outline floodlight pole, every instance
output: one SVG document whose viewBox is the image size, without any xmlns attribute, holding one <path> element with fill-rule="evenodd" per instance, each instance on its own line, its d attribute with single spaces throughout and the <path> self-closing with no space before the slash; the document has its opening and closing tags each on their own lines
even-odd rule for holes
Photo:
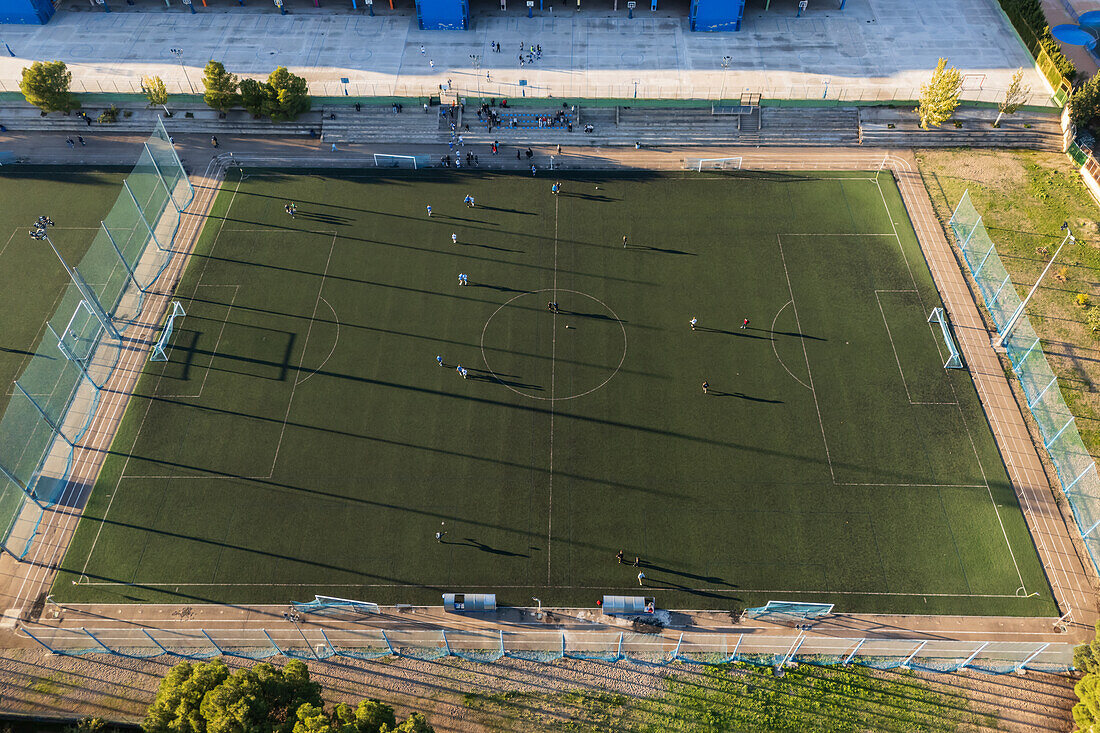
<svg viewBox="0 0 1100 733">
<path fill-rule="evenodd" d="M 1068 227 L 1068 222 L 1064 222 L 1061 228 L 1066 234 L 1056 251 L 1023 301 L 1012 315 L 1002 330 L 1002 334 L 996 342 L 996 348 L 1004 348 L 1007 341 L 1016 323 L 1023 314 L 1026 307 L 1066 243 L 1075 240 Z"/>
<path fill-rule="evenodd" d="M 471 59 L 477 80 L 477 96 L 481 102 L 480 81 L 481 56 L 477 54 L 470 54 L 469 57 Z"/>
<path fill-rule="evenodd" d="M 720 63 L 722 70 L 723 68 L 722 76 L 722 80 L 718 102 L 720 105 L 724 96 L 724 90 L 726 83 L 728 74 L 727 73 L 732 61 L 732 57 L 727 55 L 723 57 Z"/>
<path fill-rule="evenodd" d="M 183 49 L 177 48 L 171 48 L 170 53 L 176 56 L 182 71 L 188 84 L 191 94 L 195 94 L 195 91 L 185 67 L 182 61 Z M 191 12 L 194 13 L 193 7 Z"/>
</svg>

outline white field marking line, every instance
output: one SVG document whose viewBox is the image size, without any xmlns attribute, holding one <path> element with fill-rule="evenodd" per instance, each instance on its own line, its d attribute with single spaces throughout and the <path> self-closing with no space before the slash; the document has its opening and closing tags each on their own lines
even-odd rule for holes
<svg viewBox="0 0 1100 733">
<path fill-rule="evenodd" d="M 499 306 L 489 317 L 483 327 L 481 334 L 480 347 L 486 370 L 503 386 L 521 396 L 534 400 L 557 402 L 576 399 L 592 393 L 604 386 L 615 377 L 625 361 L 628 345 L 627 334 L 623 321 L 614 310 L 603 301 L 589 294 L 579 291 L 561 288 L 555 289 L 548 288 L 520 293 L 510 298 Z M 529 394 L 515 388 L 508 384 L 493 370 L 486 353 L 485 338 L 489 324 L 498 313 L 517 299 L 543 292 L 552 292 L 554 296 L 562 292 L 572 293 L 592 300 L 602 306 L 614 319 L 620 326 L 623 337 L 623 353 L 618 364 L 609 376 L 602 382 L 586 391 L 563 397 L 551 397 Z"/>
<path fill-rule="evenodd" d="M 813 383 L 806 345 L 804 336 L 802 336 L 803 330 L 801 326 L 789 273 L 786 263 L 781 241 L 781 235 L 777 234 L 777 240 L 790 295 L 792 308 L 796 321 L 796 326 L 799 332 L 805 359 L 810 390 L 813 395 L 824 447 L 832 481 L 835 485 L 836 479 L 827 442 L 823 421 Z"/>
<path fill-rule="evenodd" d="M 988 484 L 945 484 L 923 483 L 886 483 L 870 482 L 866 483 L 848 482 L 836 482 L 837 486 L 889 487 L 933 488 L 977 488 L 988 489 Z"/>
<path fill-rule="evenodd" d="M 210 356 L 211 364 L 217 355 L 220 343 L 240 289 L 240 285 L 218 285 L 197 283 L 195 292 L 188 301 L 189 307 L 193 304 L 199 287 L 231 287 L 235 289 L 225 317 L 222 321 L 216 341 Z M 207 365 L 204 369 L 204 375 L 198 394 L 157 394 L 158 397 L 173 398 L 200 398 L 204 391 L 206 382 L 211 371 L 211 366 Z"/>
<path fill-rule="evenodd" d="M 117 496 L 120 483 L 122 479 L 126 474 L 126 468 L 132 456 L 133 446 L 128 453 L 118 480 L 107 507 L 103 515 L 100 526 L 97 531 L 96 535 L 90 548 L 80 575 L 77 579 L 78 584 L 81 578 L 86 577 L 86 572 L 103 527 L 106 523 L 107 517 L 113 504 L 113 499 Z M 116 401 L 108 420 L 104 421 L 109 425 L 112 424 L 120 425 L 121 421 L 119 414 L 119 410 L 125 411 L 133 394 L 125 399 L 121 399 Z M 209 218 L 206 214 L 202 216 L 194 216 L 189 219 L 190 224 L 190 228 L 194 230 L 191 236 L 194 240 L 191 245 L 191 251 L 198 243 L 198 239 L 201 233 L 202 224 Z M 222 188 L 220 184 L 204 187 L 207 197 L 207 201 L 205 205 L 200 205 L 195 211 L 205 211 L 209 212 L 213 205 L 215 198 Z M 132 369 L 140 362 L 139 360 L 146 358 L 145 352 L 141 349 L 133 349 L 129 354 L 125 365 L 127 369 Z M 185 256 L 180 258 L 177 264 L 173 265 L 173 271 L 182 271 L 186 264 L 190 259 L 190 252 Z M 226 211 L 227 215 L 231 209 L 240 186 L 239 180 L 236 188 L 235 188 L 228 207 Z M 211 179 L 209 166 L 206 178 L 218 182 L 217 174 L 213 174 L 215 177 Z M 219 232 L 215 237 L 215 241 L 211 246 L 211 251 L 216 245 L 217 241 L 220 236 L 220 227 Z M 208 259 L 199 278 L 199 283 L 209 262 Z M 89 453 L 85 463 L 92 463 L 91 453 Z M 135 437 L 134 445 L 136 445 L 137 439 L 141 432 L 140 428 Z M 142 419 L 142 427 L 148 415 L 148 408 L 146 414 Z M 165 302 L 170 298 L 170 294 L 164 294 Z M 78 522 L 82 515 L 82 511 L 79 516 L 74 519 Z M 225 217 L 222 218 L 222 226 L 224 226 Z M 76 471 L 74 470 L 72 475 L 76 477 Z M 115 370 L 120 369 L 118 365 Z M 161 380 L 158 379 L 158 386 Z M 152 403 L 150 400 L 150 408 Z"/>
<path fill-rule="evenodd" d="M 693 591 L 775 593 L 794 594 L 798 593 L 859 596 L 886 596 L 976 598 L 1022 598 L 1014 594 L 935 593 L 913 593 L 895 592 L 818 590 L 814 589 L 782 590 L 773 588 L 753 589 L 732 589 L 728 587 L 701 587 L 685 589 Z M 80 583 L 81 586 L 111 587 L 145 586 L 150 587 L 186 587 L 190 588 L 217 587 L 317 587 L 317 582 L 287 583 L 192 583 L 170 582 L 146 582 L 89 581 Z M 325 587 L 358 588 L 409 588 L 418 586 L 410 584 L 376 583 L 325 583 Z M 486 585 L 471 585 L 467 584 L 462 587 L 477 588 L 535 588 L 540 586 L 528 584 L 524 585 L 504 585 L 500 584 Z M 550 585 L 545 587 L 556 589 L 602 589 L 608 586 Z"/>
<path fill-rule="evenodd" d="M 963 415 L 963 423 L 972 446 L 976 461 L 984 479 L 987 484 L 986 488 L 989 494 L 992 505 L 1000 526 L 1019 578 L 1021 585 L 1019 587 L 1027 593 L 1017 561 L 998 508 L 992 496 L 991 488 L 988 486 L 988 480 L 985 474 L 984 469 L 978 457 L 973 437 L 968 424 L 965 419 L 965 415 Z M 1030 513 L 1033 518 L 1037 516 L 1033 511 L 1029 512 L 1024 512 L 1024 505 L 1031 506 L 1030 497 L 1025 493 L 1024 484 L 1021 479 L 1018 467 L 1006 460 L 1002 452 L 1002 460 L 1008 471 L 1012 476 L 1014 488 L 1018 488 L 1015 492 L 1020 503 L 1022 513 Z M 1049 532 L 1050 523 L 1052 520 L 1044 514 L 1042 521 L 1044 526 L 1044 530 L 1049 534 L 1053 534 L 1057 535 L 1059 543 L 1059 551 L 1057 554 L 1058 569 L 1062 571 L 1063 576 L 1068 579 L 1069 573 L 1066 571 L 1062 557 L 1065 552 L 1065 545 L 1066 537 L 1060 533 L 1053 533 Z M 923 228 L 926 233 L 926 238 L 932 239 L 931 231 L 934 231 L 930 222 L 927 214 L 916 216 L 915 228 Z M 989 406 L 987 413 L 987 418 L 991 424 L 995 422 L 992 413 L 993 405 L 988 399 L 988 395 L 985 401 Z M 1054 576 L 1056 568 L 1051 565 L 1050 572 L 1046 573 L 1053 586 L 1059 585 Z M 982 380 L 974 379 L 972 375 L 972 380 L 975 384 L 976 388 L 980 395 L 984 390 L 981 388 Z M 911 169 L 907 162 L 899 159 L 898 163 L 903 164 L 898 166 L 911 172 Z M 1080 599 L 1077 586 L 1072 586 L 1070 589 L 1072 595 Z M 952 390 L 956 395 L 956 400 L 959 398 L 953 384 L 951 386 Z M 912 217 L 914 213 L 906 206 L 907 213 Z M 1036 545 L 1042 544 L 1036 541 L 1039 538 L 1032 538 Z M 898 183 L 899 191 L 902 187 L 902 183 L 899 179 Z M 1007 440 L 1007 433 L 1002 432 L 1002 436 Z M 1042 552 L 1039 552 L 1041 563 L 1043 562 Z M 918 246 L 920 243 L 920 237 L 918 232 Z M 882 195 L 881 186 L 879 184 L 880 195 Z M 903 193 L 903 205 L 906 199 Z M 962 409 L 960 403 L 959 408 L 961 415 Z M 1039 522 L 1037 519 L 1036 524 L 1038 529 Z M 885 200 L 883 195 L 882 197 L 885 206 Z M 939 225 L 937 219 L 935 225 Z"/>
<path fill-rule="evenodd" d="M 787 367 L 778 353 L 775 338 L 771 343 L 775 357 L 780 364 L 789 376 L 805 388 L 810 389 L 810 387 L 791 372 Z M 774 333 L 776 323 L 780 315 L 793 301 L 790 300 L 782 306 L 773 318 L 771 325 L 771 329 Z"/>
<path fill-rule="evenodd" d="M 912 399 L 897 351 L 892 336 L 879 296 L 879 291 L 874 291 L 876 299 L 884 324 L 895 358 L 904 387 L 908 402 L 912 405 Z"/>
<path fill-rule="evenodd" d="M 956 391 L 953 385 L 948 378 L 948 383 L 952 391 L 956 398 L 956 403 L 960 418 L 965 430 L 972 449 L 972 453 L 976 464 L 983 479 L 986 483 L 987 492 L 990 499 L 991 505 L 1000 527 L 1008 550 L 1014 566 L 1017 572 L 1020 583 L 1019 587 L 1023 589 L 1026 595 L 1026 589 L 1021 572 L 1005 527 L 991 489 L 988 485 L 988 478 L 986 475 L 976 448 L 975 442 L 961 405 Z M 876 176 L 875 183 L 880 194 L 880 198 L 884 206 L 884 212 L 890 221 L 895 233 L 896 242 L 898 246 L 900 255 L 907 266 L 914 289 L 917 289 L 917 284 L 912 269 L 901 242 L 899 234 L 883 192 L 880 182 Z M 927 307 L 924 302 L 922 296 L 918 289 L 917 294 L 923 313 L 925 312 Z M 938 342 L 936 342 L 937 353 L 942 357 L 942 352 L 940 352 Z M 956 552 L 962 566 L 962 558 L 958 553 L 958 549 L 956 544 Z M 920 243 L 919 235 L 917 235 L 918 248 L 920 247 Z M 964 578 L 965 576 L 965 567 L 963 567 Z M 885 323 L 885 315 L 883 311 L 883 318 Z M 899 361 L 899 370 L 901 369 L 900 360 Z M 907 214 L 909 209 L 905 206 Z M 889 333 L 889 327 L 887 323 L 887 330 Z M 906 391 L 908 395 L 908 388 L 906 385 Z M 933 281 L 935 284 L 935 278 L 933 275 Z M 879 302 L 880 310 L 883 310 Z M 954 534 L 952 530 L 952 538 L 954 538 Z M 902 201 L 904 208 L 904 197 Z M 914 234 L 916 234 L 915 227 L 914 228 Z M 876 291 L 876 300 L 878 295 Z M 893 344 L 891 337 L 891 343 L 893 347 Z M 931 267 L 929 269 L 931 275 Z"/>
<path fill-rule="evenodd" d="M 321 296 L 320 300 L 324 302 L 331 312 L 332 312 L 337 331 L 332 347 L 329 353 L 318 367 L 310 372 L 307 376 L 296 383 L 297 384 L 303 383 L 320 371 L 327 363 L 333 355 L 338 344 L 340 333 L 340 322 L 337 313 L 329 301 Z"/>
<path fill-rule="evenodd" d="M 550 416 L 549 463 L 548 488 L 547 583 L 550 584 L 551 576 L 553 473 L 554 463 L 553 448 L 555 413 L 556 363 L 556 326 L 558 313 L 554 312 L 552 316 L 552 340 Z M 560 197 L 555 196 L 553 283 L 553 302 L 557 301 L 557 270 L 559 235 L 559 211 Z"/>
</svg>

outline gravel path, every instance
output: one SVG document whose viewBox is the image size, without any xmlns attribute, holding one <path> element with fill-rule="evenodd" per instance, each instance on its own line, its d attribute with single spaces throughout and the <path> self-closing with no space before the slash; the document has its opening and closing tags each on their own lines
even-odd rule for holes
<svg viewBox="0 0 1100 733">
<path fill-rule="evenodd" d="M 402 716 L 416 710 L 424 712 L 438 732 L 542 731 L 553 721 L 575 719 L 592 710 L 580 700 L 600 694 L 637 698 L 653 698 L 665 692 L 665 677 L 672 673 L 684 679 L 700 678 L 700 668 L 688 666 L 665 667 L 573 660 L 540 663 L 506 658 L 490 665 L 448 658 L 431 662 L 402 658 L 371 661 L 347 660 L 311 663 L 311 673 L 325 687 L 324 696 L 329 703 L 375 697 L 392 704 Z M 4 649 L 0 651 L 0 712 L 78 717 L 89 713 L 120 721 L 139 721 L 163 676 L 176 660 L 170 657 L 143 660 L 117 657 L 59 657 L 32 649 Z M 1072 729 L 1073 680 L 1066 676 L 1039 674 L 991 676 L 978 673 L 939 675 L 905 675 L 895 672 L 880 673 L 887 678 L 911 683 L 914 676 L 946 698 L 949 705 L 969 701 L 972 711 L 993 715 L 1002 731 L 1063 733 Z M 521 693 L 507 698 L 506 704 L 483 704 L 487 695 L 498 701 L 507 693 Z M 244 666 L 249 660 L 228 659 L 230 667 Z"/>
</svg>

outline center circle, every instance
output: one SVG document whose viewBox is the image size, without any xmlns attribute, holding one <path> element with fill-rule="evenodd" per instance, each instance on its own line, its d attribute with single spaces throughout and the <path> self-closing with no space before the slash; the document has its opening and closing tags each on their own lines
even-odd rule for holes
<svg viewBox="0 0 1100 733">
<path fill-rule="evenodd" d="M 532 399 L 551 401 L 570 400 L 592 393 L 607 384 L 620 369 L 626 357 L 627 337 L 624 324 L 615 312 L 601 300 L 585 293 L 557 288 L 521 293 L 504 302 L 491 314 L 482 330 L 481 349 L 486 369 L 497 382 L 516 393 Z M 555 313 L 547 306 L 555 301 L 559 310 Z"/>
</svg>

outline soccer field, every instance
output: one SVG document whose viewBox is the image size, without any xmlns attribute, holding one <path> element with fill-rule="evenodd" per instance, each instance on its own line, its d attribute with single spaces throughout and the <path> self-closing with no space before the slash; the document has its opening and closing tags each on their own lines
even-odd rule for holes
<svg viewBox="0 0 1100 733">
<path fill-rule="evenodd" d="M 840 611 L 1057 616 L 1048 586 L 968 373 L 943 368 L 948 352 L 928 313 L 940 303 L 892 177 L 873 173 L 562 174 L 563 192 L 552 196 L 549 178 L 485 172 L 411 171 L 305 175 L 256 170 L 227 179 L 177 293 L 188 315 L 177 323 L 167 363 L 147 365 L 54 586 L 58 601 L 287 602 L 324 594 L 383 603 L 439 604 L 443 591 L 496 592 L 501 604 L 593 605 L 604 594 L 650 594 L 665 608 L 729 608 L 773 599 L 834 602 Z"/>
</svg>

